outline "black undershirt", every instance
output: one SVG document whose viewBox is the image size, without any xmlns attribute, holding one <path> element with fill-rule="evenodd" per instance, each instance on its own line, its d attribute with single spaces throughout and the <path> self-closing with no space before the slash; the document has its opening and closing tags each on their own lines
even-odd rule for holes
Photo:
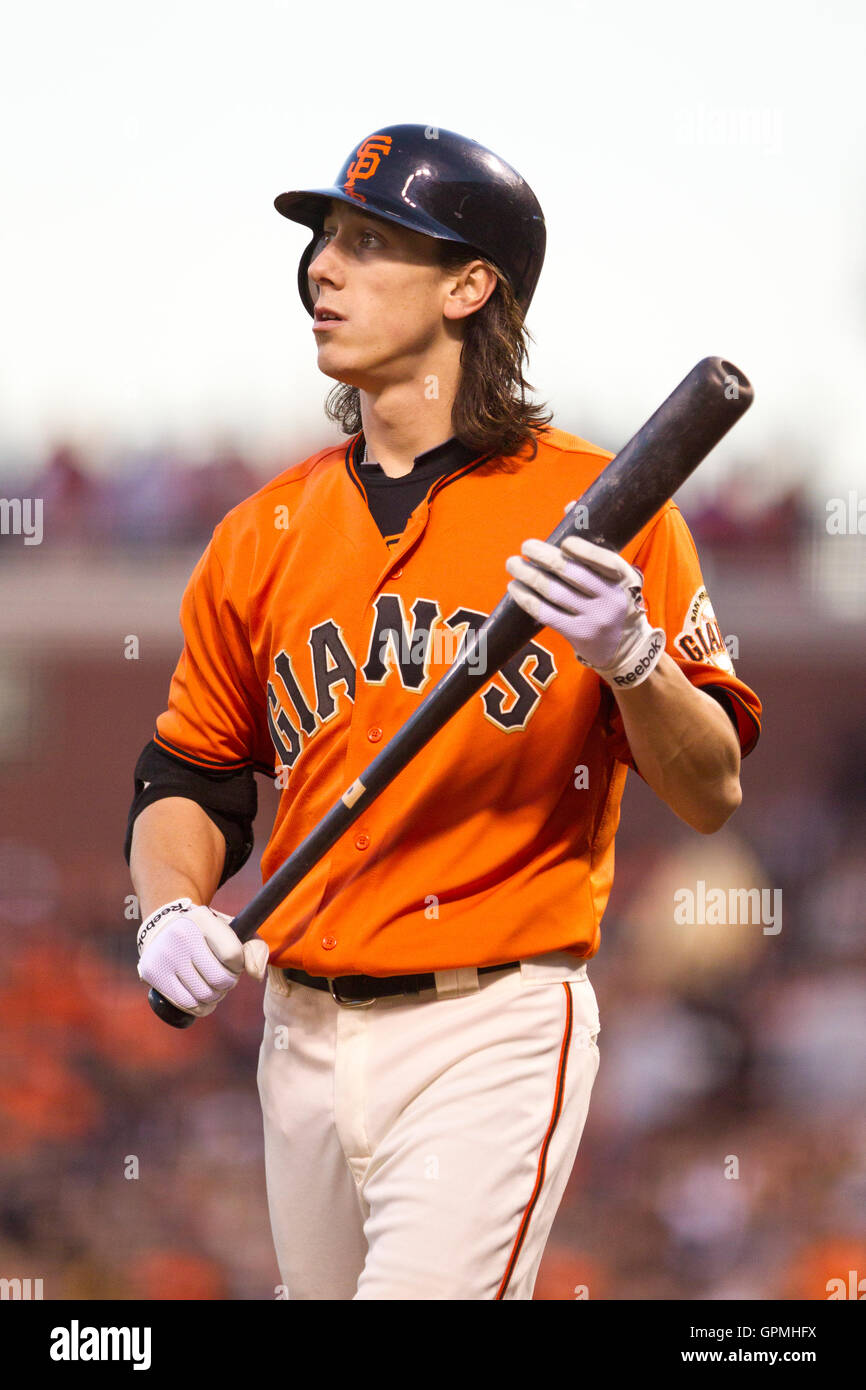
<svg viewBox="0 0 866 1390">
<path fill-rule="evenodd" d="M 461 443 L 455 436 L 416 457 L 412 471 L 401 477 L 389 477 L 376 462 L 363 463 L 356 461 L 355 468 L 365 491 L 368 507 L 383 537 L 389 545 L 395 544 L 401 535 L 412 512 L 423 500 L 433 483 L 439 478 L 463 467 L 480 456 L 478 452 Z M 363 457 L 365 442 L 362 434 L 356 446 L 355 456 L 357 461 Z"/>
</svg>

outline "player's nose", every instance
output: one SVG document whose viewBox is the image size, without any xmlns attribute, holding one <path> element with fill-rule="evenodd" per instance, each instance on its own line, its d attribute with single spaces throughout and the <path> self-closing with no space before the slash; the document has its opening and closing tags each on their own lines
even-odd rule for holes
<svg viewBox="0 0 866 1390">
<path fill-rule="evenodd" d="M 323 282 L 335 285 L 341 284 L 344 278 L 344 272 L 340 251 L 335 249 L 333 239 L 322 238 L 314 246 L 307 272 L 308 278 L 313 288 L 318 288 Z"/>
</svg>

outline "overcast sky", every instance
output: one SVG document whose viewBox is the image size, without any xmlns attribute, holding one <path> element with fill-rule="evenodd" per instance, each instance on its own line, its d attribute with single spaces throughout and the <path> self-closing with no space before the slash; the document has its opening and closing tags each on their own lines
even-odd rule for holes
<svg viewBox="0 0 866 1390">
<path fill-rule="evenodd" d="M 329 383 L 317 372 L 310 323 L 297 295 L 294 275 L 307 233 L 276 214 L 272 199 L 282 189 L 330 183 L 352 146 L 380 126 L 409 120 L 457 130 L 493 148 L 528 178 L 546 213 L 549 252 L 528 321 L 536 342 L 528 376 L 562 427 L 616 450 L 701 356 L 730 357 L 754 381 L 756 404 L 717 452 L 718 471 L 745 457 L 761 457 L 768 479 L 803 470 L 827 493 L 862 479 L 866 426 L 866 101 L 862 92 L 866 25 L 861 0 L 760 0 L 734 7 L 689 0 L 605 0 L 605 4 L 514 0 L 297 4 L 278 0 L 32 0 L 6 11 L 0 56 L 2 336 L 0 340 L 0 457 L 7 465 L 66 433 L 107 463 L 114 447 L 172 441 L 187 449 L 232 434 L 258 452 L 298 458 L 338 436 L 320 412 Z"/>
</svg>

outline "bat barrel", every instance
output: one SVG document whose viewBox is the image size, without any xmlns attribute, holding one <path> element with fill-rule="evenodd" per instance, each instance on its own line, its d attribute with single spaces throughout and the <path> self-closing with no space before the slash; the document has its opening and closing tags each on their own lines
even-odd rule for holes
<svg viewBox="0 0 866 1390">
<path fill-rule="evenodd" d="M 556 545 L 573 532 L 618 551 L 623 549 L 673 495 L 750 406 L 755 392 L 746 375 L 728 360 L 710 356 L 699 362 L 589 487 L 580 500 L 580 511 L 573 524 L 571 515 L 561 522 L 549 539 Z"/>
</svg>

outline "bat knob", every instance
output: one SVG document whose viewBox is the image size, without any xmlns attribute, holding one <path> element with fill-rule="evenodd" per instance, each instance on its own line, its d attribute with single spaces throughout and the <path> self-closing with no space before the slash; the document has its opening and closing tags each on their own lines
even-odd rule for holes
<svg viewBox="0 0 866 1390">
<path fill-rule="evenodd" d="M 195 1022 L 195 1015 L 180 1009 L 168 1000 L 153 987 L 148 992 L 148 1003 L 155 1014 L 164 1022 L 177 1029 L 186 1029 Z"/>
</svg>

